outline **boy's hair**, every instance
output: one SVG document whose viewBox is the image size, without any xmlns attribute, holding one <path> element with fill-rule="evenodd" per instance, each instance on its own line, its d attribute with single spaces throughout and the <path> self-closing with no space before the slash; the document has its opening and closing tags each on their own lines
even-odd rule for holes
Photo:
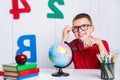
<svg viewBox="0 0 120 80">
<path fill-rule="evenodd" d="M 76 15 L 73 20 L 73 22 L 78 19 L 83 18 L 87 18 L 90 22 L 92 26 L 92 20 L 90 16 L 89 15 L 85 13 L 81 13 L 81 14 Z"/>
</svg>

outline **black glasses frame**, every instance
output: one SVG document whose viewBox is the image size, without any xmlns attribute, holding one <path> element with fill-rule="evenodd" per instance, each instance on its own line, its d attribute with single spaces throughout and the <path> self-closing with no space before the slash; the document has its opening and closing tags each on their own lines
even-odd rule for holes
<svg viewBox="0 0 120 80">
<path fill-rule="evenodd" d="M 73 26 L 72 29 L 73 34 L 74 33 L 79 31 L 80 28 L 83 32 L 84 31 L 87 30 L 89 26 L 93 26 L 90 24 L 83 24 L 79 26 Z"/>
</svg>

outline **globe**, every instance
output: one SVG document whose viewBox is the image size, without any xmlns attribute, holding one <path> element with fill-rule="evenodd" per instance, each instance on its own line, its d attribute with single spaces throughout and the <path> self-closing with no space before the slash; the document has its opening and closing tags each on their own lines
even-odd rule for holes
<svg viewBox="0 0 120 80">
<path fill-rule="evenodd" d="M 60 42 L 62 43 L 57 43 L 53 44 L 49 50 L 49 58 L 51 62 L 52 62 L 55 67 L 59 68 L 59 71 L 56 73 L 52 74 L 52 76 L 68 76 L 69 74 L 68 73 L 64 73 L 62 70 L 62 68 L 64 68 L 70 65 L 72 61 L 73 55 L 73 51 L 70 45 L 66 42 Z"/>
</svg>

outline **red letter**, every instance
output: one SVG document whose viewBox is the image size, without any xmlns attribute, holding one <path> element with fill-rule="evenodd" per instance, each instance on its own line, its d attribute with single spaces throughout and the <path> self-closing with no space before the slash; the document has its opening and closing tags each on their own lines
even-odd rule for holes
<svg viewBox="0 0 120 80">
<path fill-rule="evenodd" d="M 14 8 L 10 10 L 10 13 L 13 14 L 14 19 L 19 19 L 20 15 L 20 13 L 30 12 L 31 10 L 29 4 L 25 1 L 27 0 L 20 0 L 24 7 L 25 8 L 19 8 L 18 1 L 19 0 L 12 0 L 12 6 Z"/>
</svg>

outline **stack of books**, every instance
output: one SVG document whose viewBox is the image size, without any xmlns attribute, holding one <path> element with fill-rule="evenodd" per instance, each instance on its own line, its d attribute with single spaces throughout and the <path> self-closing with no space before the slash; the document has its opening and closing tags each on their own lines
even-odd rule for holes
<svg viewBox="0 0 120 80">
<path fill-rule="evenodd" d="M 4 79 L 11 79 L 16 80 L 20 80 L 32 77 L 37 76 L 38 76 L 39 72 L 39 68 L 37 67 L 37 63 L 33 62 L 26 62 L 26 63 L 22 65 L 16 64 L 18 63 L 14 63 L 4 64 L 3 67 L 4 75 Z"/>
</svg>

